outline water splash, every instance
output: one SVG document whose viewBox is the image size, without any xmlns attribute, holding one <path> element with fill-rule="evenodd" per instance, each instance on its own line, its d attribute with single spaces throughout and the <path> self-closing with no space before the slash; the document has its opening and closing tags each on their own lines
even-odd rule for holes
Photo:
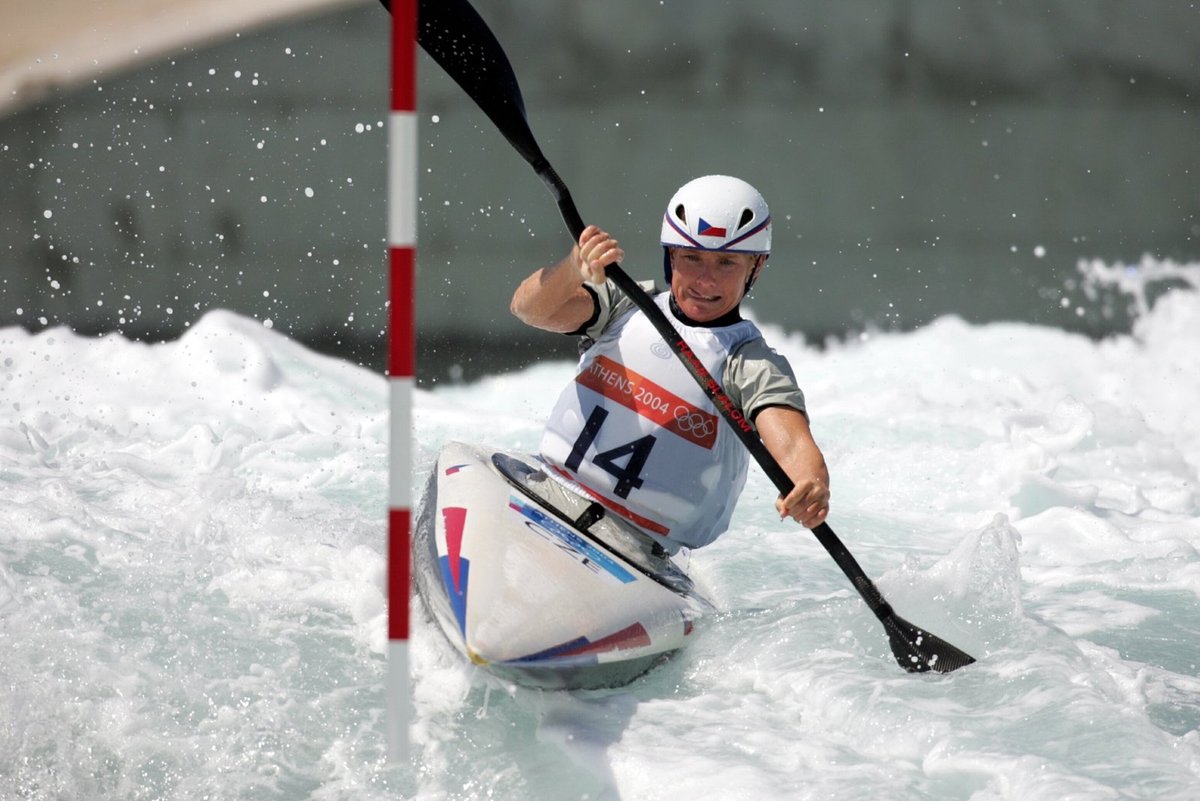
<svg viewBox="0 0 1200 801">
<path fill-rule="evenodd" d="M 66 331 L 0 330 L 0 736 L 0 798 L 484 799 L 532 797 L 847 799 L 874 796 L 920 801 L 1194 798 L 1200 772 L 1197 640 L 1200 636 L 1200 432 L 1194 408 L 1200 389 L 1200 266 L 1167 264 L 1141 270 L 1188 284 L 1149 293 L 1134 332 L 1097 341 L 1053 329 L 1014 324 L 979 326 L 948 318 L 917 331 L 821 349 L 772 335 L 801 375 L 834 477 L 834 526 L 901 614 L 979 657 L 978 664 L 946 676 L 910 676 L 897 668 L 879 626 L 818 544 L 773 514 L 774 486 L 753 470 L 731 534 L 692 556 L 692 573 L 724 610 L 684 653 L 617 696 L 545 698 L 495 684 L 460 662 L 418 615 L 413 634 L 417 759 L 410 770 L 384 764 L 382 611 L 387 444 L 386 385 L 382 377 L 310 352 L 259 323 L 223 313 L 206 316 L 183 341 L 150 347 L 115 336 L 92 340 Z M 573 367 L 563 363 L 417 395 L 415 452 L 424 471 L 442 440 L 487 438 L 504 447 L 536 448 L 542 419 Z"/>
</svg>

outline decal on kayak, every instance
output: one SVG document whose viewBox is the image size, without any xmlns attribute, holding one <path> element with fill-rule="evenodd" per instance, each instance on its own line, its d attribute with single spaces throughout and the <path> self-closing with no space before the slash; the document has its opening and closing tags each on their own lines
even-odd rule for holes
<svg viewBox="0 0 1200 801">
<path fill-rule="evenodd" d="M 670 529 L 659 523 L 635 512 L 595 491 L 582 482 L 572 472 L 550 463 L 550 468 L 559 475 L 571 481 L 573 485 L 577 487 L 603 506 L 642 528 L 665 537 L 669 536 Z"/>
<path fill-rule="evenodd" d="M 558 645 L 544 651 L 529 655 L 509 662 L 527 662 L 548 661 L 565 658 L 598 654 L 605 652 L 650 646 L 652 642 L 648 632 L 641 623 L 635 623 L 613 634 L 593 642 L 583 637 Z"/>
<path fill-rule="evenodd" d="M 453 475 L 457 473 L 465 468 L 470 466 L 467 462 L 462 464 L 458 464 L 447 467 L 444 471 L 444 475 L 448 476 Z"/>
<path fill-rule="evenodd" d="M 443 580 L 450 603 L 461 631 L 465 633 L 466 611 L 466 600 L 470 562 L 461 557 L 461 547 L 467 509 L 460 507 L 447 507 L 442 510 L 445 532 L 446 554 L 439 559 Z"/>
<path fill-rule="evenodd" d="M 636 580 L 634 575 L 625 569 L 587 539 L 568 528 L 536 507 L 515 496 L 510 496 L 508 507 L 524 517 L 528 528 L 554 544 L 563 552 L 569 555 L 592 572 L 598 574 L 603 571 L 625 585 Z"/>
</svg>

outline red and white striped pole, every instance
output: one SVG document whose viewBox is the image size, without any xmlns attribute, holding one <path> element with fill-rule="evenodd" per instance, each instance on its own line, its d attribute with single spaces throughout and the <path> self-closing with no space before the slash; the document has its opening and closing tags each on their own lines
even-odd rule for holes
<svg viewBox="0 0 1200 801">
<path fill-rule="evenodd" d="M 390 417 L 388 547 L 388 652 L 387 701 L 389 753 L 392 760 L 407 760 L 409 749 L 409 726 L 413 713 L 408 647 L 411 585 L 412 417 L 414 386 L 414 290 L 417 213 L 417 170 L 416 63 L 417 0 L 392 0 L 392 60 L 388 155 L 388 228 L 390 284 L 388 365 Z"/>
</svg>

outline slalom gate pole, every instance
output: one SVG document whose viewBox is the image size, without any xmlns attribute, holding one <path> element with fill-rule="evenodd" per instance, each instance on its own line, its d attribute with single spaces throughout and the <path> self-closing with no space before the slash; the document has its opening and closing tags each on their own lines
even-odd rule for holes
<svg viewBox="0 0 1200 801">
<path fill-rule="evenodd" d="M 389 293 L 387 370 L 389 393 L 388 588 L 388 640 L 386 693 L 389 758 L 393 761 L 406 761 L 409 754 L 409 724 L 413 717 L 408 641 L 409 635 L 411 584 L 410 548 L 412 515 L 412 416 L 414 385 L 414 310 L 417 186 L 416 48 L 417 0 L 392 0 L 391 103 L 388 131 L 388 209 Z"/>
</svg>

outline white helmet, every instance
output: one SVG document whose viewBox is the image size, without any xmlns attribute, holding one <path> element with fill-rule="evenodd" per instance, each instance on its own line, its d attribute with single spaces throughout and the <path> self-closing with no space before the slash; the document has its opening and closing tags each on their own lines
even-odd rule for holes
<svg viewBox="0 0 1200 801">
<path fill-rule="evenodd" d="M 661 244 L 668 247 L 675 246 L 707 250 L 769 254 L 771 247 L 771 221 L 768 206 L 760 193 L 745 181 L 731 176 L 713 175 L 694 179 L 679 189 L 668 203 L 662 226 Z"/>
<path fill-rule="evenodd" d="M 670 247 L 681 247 L 717 251 L 731 251 L 769 255 L 771 247 L 771 219 L 768 207 L 762 195 L 750 184 L 736 177 L 720 175 L 711 175 L 694 179 L 681 187 L 669 201 L 663 220 L 660 239 L 664 249 L 664 274 L 667 285 L 671 284 Z M 753 272 L 745 287 L 748 292 L 758 274 Z"/>
</svg>

